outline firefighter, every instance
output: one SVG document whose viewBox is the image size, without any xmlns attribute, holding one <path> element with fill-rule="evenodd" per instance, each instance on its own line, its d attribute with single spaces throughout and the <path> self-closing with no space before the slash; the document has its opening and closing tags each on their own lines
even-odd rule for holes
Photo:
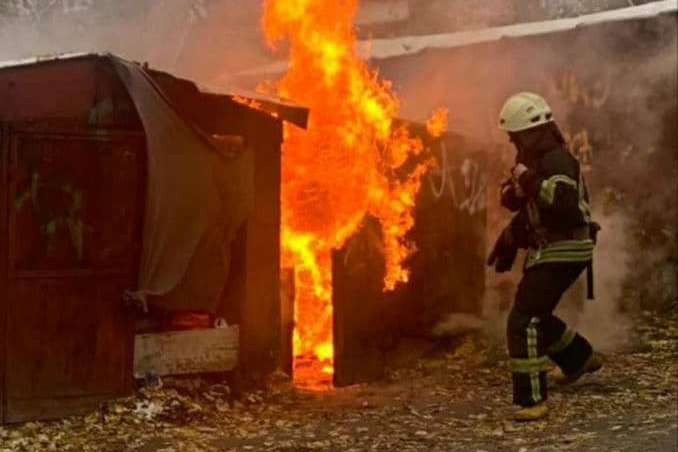
<svg viewBox="0 0 678 452">
<path fill-rule="evenodd" d="M 516 214 L 500 235 L 487 262 L 499 272 L 511 270 L 519 247 L 527 250 L 523 273 L 507 323 L 507 343 L 511 365 L 513 388 L 513 402 L 520 407 L 515 414 L 516 421 L 540 420 L 548 414 L 546 365 L 552 360 L 560 369 L 558 384 L 568 384 L 601 368 L 602 360 L 585 338 L 571 329 L 553 313 L 563 294 L 586 269 L 589 277 L 589 298 L 592 298 L 592 258 L 598 227 L 592 220 L 587 189 L 578 161 L 568 150 L 565 141 L 554 120 L 552 110 L 544 99 L 536 94 L 524 92 L 509 97 L 500 113 L 500 128 L 507 132 L 518 153 L 511 177 L 501 185 L 501 204 Z"/>
</svg>

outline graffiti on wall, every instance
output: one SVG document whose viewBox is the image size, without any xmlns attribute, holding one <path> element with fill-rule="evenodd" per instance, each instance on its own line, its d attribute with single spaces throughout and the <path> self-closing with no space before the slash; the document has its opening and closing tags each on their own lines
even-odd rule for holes
<svg viewBox="0 0 678 452">
<path fill-rule="evenodd" d="M 13 205 L 17 212 L 22 210 L 24 205 L 29 201 L 37 217 L 46 219 L 40 226 L 40 233 L 47 238 L 47 252 L 49 253 L 53 251 L 56 238 L 59 230 L 66 228 L 72 245 L 75 249 L 78 261 L 83 259 L 83 241 L 84 224 L 80 216 L 84 205 L 84 192 L 68 184 L 56 186 L 51 186 L 44 183 L 38 173 L 33 173 L 30 184 L 25 191 L 17 195 Z M 69 199 L 66 212 L 50 215 L 41 208 L 40 197 L 40 192 L 45 190 L 61 193 Z"/>
<path fill-rule="evenodd" d="M 549 92 L 557 96 L 572 106 L 578 106 L 598 110 L 605 106 L 612 92 L 612 82 L 609 70 L 602 77 L 584 83 L 574 72 L 567 70 L 554 76 L 550 81 Z"/>
<path fill-rule="evenodd" d="M 449 156 L 447 147 L 444 141 L 440 141 L 440 161 L 438 166 L 429 171 L 428 178 L 430 190 L 436 200 L 449 196 L 456 209 L 473 215 L 485 209 L 486 199 L 487 177 L 478 162 L 465 158 L 460 166 L 454 165 Z M 460 176 L 463 183 L 457 184 L 454 180 Z"/>
<path fill-rule="evenodd" d="M 597 113 L 606 106 L 612 93 L 612 80 L 610 71 L 606 71 L 603 75 L 584 81 L 580 75 L 568 69 L 553 75 L 548 82 L 547 92 L 550 98 L 564 102 L 575 117 L 580 113 L 584 116 L 591 113 Z M 590 124 L 585 126 L 570 124 L 566 121 L 562 121 L 560 125 L 570 151 L 579 161 L 584 172 L 591 172 L 595 149 L 594 149 Z"/>
<path fill-rule="evenodd" d="M 580 163 L 581 167 L 584 172 L 590 172 L 592 168 L 593 154 L 593 148 L 590 141 L 588 129 L 583 128 L 574 133 L 567 129 L 563 129 L 563 134 L 571 153 L 577 158 Z"/>
</svg>

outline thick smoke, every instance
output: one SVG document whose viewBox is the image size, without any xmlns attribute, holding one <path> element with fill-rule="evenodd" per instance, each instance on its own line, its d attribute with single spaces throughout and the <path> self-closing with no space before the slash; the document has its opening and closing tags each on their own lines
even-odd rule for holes
<svg viewBox="0 0 678 452">
<path fill-rule="evenodd" d="M 3 0 L 0 4 L 0 61 L 71 52 L 111 52 L 130 60 L 149 63 L 152 67 L 164 70 L 208 84 L 223 85 L 231 82 L 231 74 L 268 63 L 270 56 L 263 41 L 259 25 L 261 6 L 259 1 L 219 0 L 126 0 L 39 1 L 26 2 Z M 25 3 L 38 6 L 20 8 L 10 7 L 14 3 Z"/>
<path fill-rule="evenodd" d="M 570 326 L 582 333 L 599 350 L 605 352 L 613 351 L 629 345 L 629 335 L 632 323 L 629 317 L 620 309 L 624 296 L 623 285 L 629 271 L 631 261 L 627 243 L 631 239 L 629 219 L 623 213 L 614 215 L 597 217 L 606 233 L 600 235 L 595 254 L 594 285 L 596 293 L 596 300 L 583 300 L 585 289 L 585 281 L 581 280 L 566 295 L 557 312 Z"/>
<path fill-rule="evenodd" d="M 10 9 L 0 24 L 0 59 L 25 58 L 40 55 L 69 52 L 113 52 L 134 60 L 171 65 L 173 55 L 179 53 L 180 39 L 170 39 L 188 28 L 188 17 L 181 17 L 177 4 L 170 6 L 168 2 L 160 2 L 167 8 L 152 7 L 150 3 L 139 3 L 135 9 L 126 3 L 120 4 L 105 1 L 91 6 L 83 5 L 79 8 L 71 9 L 65 4 L 51 8 L 41 7 L 38 1 L 34 7 Z"/>
<path fill-rule="evenodd" d="M 553 105 L 559 125 L 571 139 L 571 148 L 583 163 L 592 193 L 595 218 L 603 227 L 595 257 L 596 301 L 585 301 L 585 281 L 578 282 L 561 304 L 560 313 L 591 338 L 595 346 L 604 350 L 614 350 L 628 343 L 632 314 L 642 309 L 668 308 L 676 299 L 676 196 L 678 132 L 676 85 L 678 62 L 675 15 L 656 18 L 587 27 L 574 32 L 497 42 L 450 50 L 430 50 L 416 57 L 381 61 L 382 73 L 395 81 L 395 87 L 402 93 L 404 110 L 409 117 L 420 120 L 435 105 L 448 105 L 451 110 L 450 130 L 485 144 L 488 154 L 487 167 L 495 184 L 508 175 L 514 152 L 496 126 L 499 109 L 509 95 L 522 90 L 540 92 Z M 503 341 L 504 320 L 520 275 L 519 261 L 512 274 L 499 276 L 488 270 L 486 304 L 484 308 L 488 333 Z M 498 191 L 490 188 L 488 195 L 488 247 L 508 220 L 510 216 L 498 206 Z"/>
<path fill-rule="evenodd" d="M 665 305 L 676 299 L 676 179 L 677 122 L 676 91 L 677 54 L 675 16 L 591 27 L 570 33 L 504 41 L 451 50 L 431 50 L 419 55 L 376 62 L 385 78 L 392 80 L 403 101 L 403 115 L 421 121 L 437 106 L 450 106 L 450 130 L 482 143 L 488 151 L 487 170 L 495 184 L 507 174 L 514 156 L 505 136 L 496 129 L 496 117 L 503 100 L 518 90 L 542 92 L 553 105 L 560 125 L 573 138 L 575 151 L 592 160 L 591 171 L 587 173 L 592 190 L 596 218 L 604 226 L 596 256 L 597 301 L 583 302 L 583 288 L 579 284 L 562 304 L 563 315 L 570 319 L 601 348 L 610 349 L 623 344 L 630 324 L 626 312 Z M 74 51 L 108 51 L 206 83 L 221 85 L 233 82 L 232 74 L 271 62 L 257 26 L 261 8 L 258 1 L 227 0 L 87 1 L 77 2 L 27 2 L 62 5 L 83 4 L 82 8 L 58 8 L 16 17 L 0 16 L 0 60 Z M 520 274 L 518 262 L 513 274 L 497 276 L 488 271 L 487 300 L 484 309 L 489 333 L 502 339 L 504 319 Z M 488 246 L 510 217 L 498 205 L 497 190 L 488 190 Z M 441 23 L 418 23 L 420 29 L 436 29 Z M 449 323 L 452 330 L 465 329 L 459 318 Z M 5 7 L 12 2 L 0 3 L 0 15 Z"/>
</svg>

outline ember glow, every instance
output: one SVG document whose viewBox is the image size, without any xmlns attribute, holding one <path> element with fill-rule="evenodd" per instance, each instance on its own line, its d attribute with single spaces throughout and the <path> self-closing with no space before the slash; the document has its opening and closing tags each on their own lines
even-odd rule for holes
<svg viewBox="0 0 678 452">
<path fill-rule="evenodd" d="M 443 135 L 447 131 L 448 119 L 448 115 L 449 111 L 445 108 L 439 108 L 434 110 L 431 115 L 426 124 L 427 131 L 432 137 L 437 138 Z"/>
<path fill-rule="evenodd" d="M 382 80 L 356 53 L 356 38 L 352 26 L 358 0 L 264 0 L 263 28 L 268 42 L 274 48 L 283 43 L 289 55 L 289 70 L 277 85 L 278 94 L 311 108 L 308 131 L 286 125 L 282 170 L 282 266 L 294 268 L 296 289 L 294 342 L 295 380 L 300 383 L 329 380 L 333 369 L 331 251 L 341 247 L 348 238 L 357 231 L 366 213 L 380 219 L 386 270 L 383 289 L 391 290 L 410 277 L 402 262 L 415 250 L 403 237 L 414 224 L 412 212 L 421 179 L 432 162 L 423 156 L 423 144 L 394 122 L 399 109 L 399 103 L 388 82 Z M 433 121 L 437 132 L 442 127 L 438 119 Z"/>
</svg>

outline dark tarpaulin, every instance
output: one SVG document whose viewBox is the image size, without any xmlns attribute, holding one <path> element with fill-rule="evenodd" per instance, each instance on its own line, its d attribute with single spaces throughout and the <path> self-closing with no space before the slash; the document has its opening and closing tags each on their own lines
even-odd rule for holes
<svg viewBox="0 0 678 452">
<path fill-rule="evenodd" d="M 142 251 L 137 291 L 130 294 L 134 299 L 167 310 L 198 310 L 215 312 L 229 273 L 230 246 L 236 232 L 249 215 L 253 204 L 254 188 L 254 167 L 252 150 L 245 148 L 238 152 L 225 152 L 222 146 L 180 117 L 149 75 L 138 65 L 111 56 L 112 62 L 135 105 L 144 127 L 147 141 L 147 189 Z"/>
</svg>

